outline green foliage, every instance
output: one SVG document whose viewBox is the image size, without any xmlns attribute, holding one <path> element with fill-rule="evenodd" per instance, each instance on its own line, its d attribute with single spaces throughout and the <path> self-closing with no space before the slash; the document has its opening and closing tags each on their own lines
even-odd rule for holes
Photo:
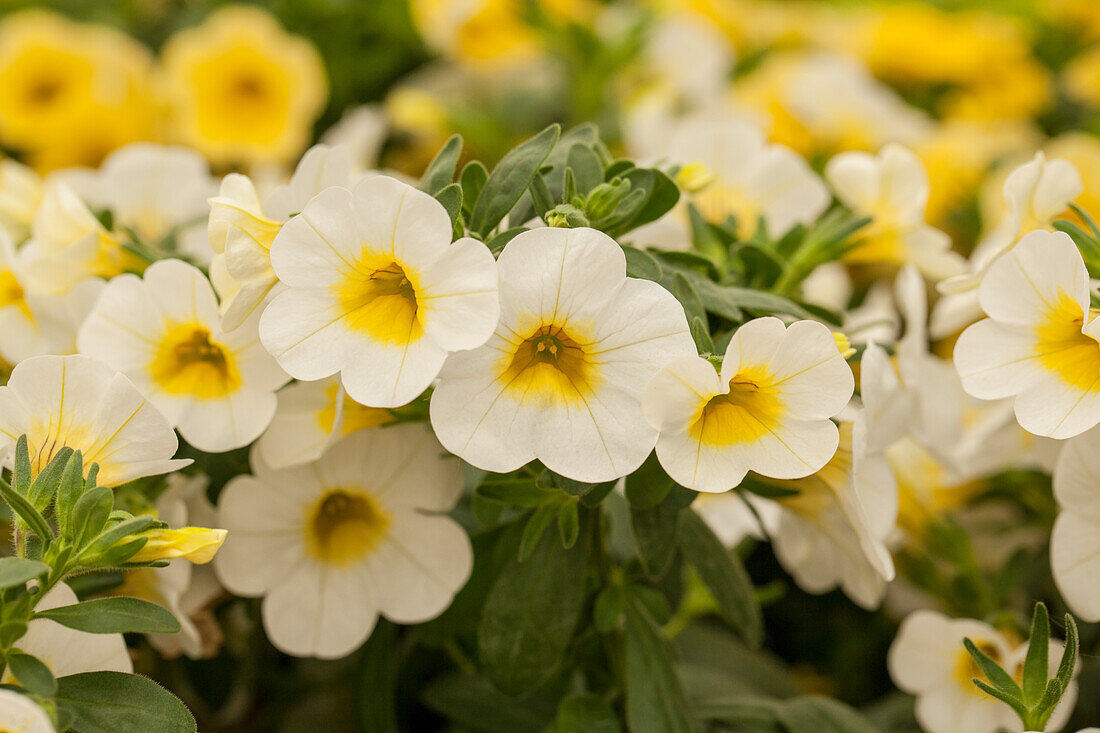
<svg viewBox="0 0 1100 733">
<path fill-rule="evenodd" d="M 177 698 L 148 678 L 137 675 L 114 672 L 91 672 L 58 678 L 57 706 L 73 715 L 71 730 L 75 733 L 105 733 L 109 731 L 156 731 L 164 733 L 196 733 L 197 726 L 190 712 Z"/>
</svg>

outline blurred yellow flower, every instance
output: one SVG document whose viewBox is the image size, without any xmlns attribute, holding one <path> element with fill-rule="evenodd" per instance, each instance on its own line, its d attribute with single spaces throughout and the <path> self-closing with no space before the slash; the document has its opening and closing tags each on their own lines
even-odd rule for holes
<svg viewBox="0 0 1100 733">
<path fill-rule="evenodd" d="M 1087 212 L 1095 219 L 1100 219 L 1100 138 L 1083 132 L 1074 131 L 1062 135 L 1050 141 L 1044 148 L 1049 159 L 1067 159 L 1077 170 L 1081 177 L 1084 188 L 1080 195 L 1075 199 L 1075 203 Z M 1066 211 L 1064 217 L 1082 223 L 1074 212 Z"/>
<path fill-rule="evenodd" d="M 67 165 L 96 165 L 109 152 L 124 143 L 156 137 L 156 104 L 151 85 L 152 59 L 147 49 L 124 34 L 104 26 L 76 24 L 54 13 L 34 10 L 11 15 L 0 24 L 0 139 L 9 146 L 28 150 L 36 167 L 43 171 Z"/>
<path fill-rule="evenodd" d="M 209 529 L 201 527 L 185 527 L 178 529 L 162 529 L 150 530 L 138 536 L 148 539 L 147 543 L 128 561 L 133 562 L 147 562 L 183 558 L 195 564 L 204 564 L 211 561 L 226 538 L 227 531 L 223 529 Z"/>
<path fill-rule="evenodd" d="M 202 25 L 182 31 L 170 38 L 163 50 L 163 75 L 173 132 L 178 140 L 201 151 L 215 164 L 288 161 L 301 152 L 309 141 L 313 123 L 322 110 L 329 92 L 324 67 L 317 50 L 307 40 L 287 34 L 270 14 L 256 7 L 233 6 L 214 12 Z"/>
<path fill-rule="evenodd" d="M 532 60 L 538 56 L 543 45 L 531 21 L 533 15 L 522 0 L 411 0 L 410 8 L 414 22 L 428 45 L 444 55 L 477 67 L 500 68 Z M 594 7 L 590 0 L 539 0 L 534 6 L 552 22 L 581 21 L 591 19 Z"/>
<path fill-rule="evenodd" d="M 1090 48 L 1072 60 L 1066 67 L 1063 73 L 1063 80 L 1065 88 L 1070 95 L 1079 101 L 1094 105 L 1100 105 L 1100 44 Z"/>
<path fill-rule="evenodd" d="M 940 106 L 940 111 L 945 118 L 954 118 L 989 121 L 1023 119 L 1036 115 L 1044 109 L 1050 100 L 1053 85 L 1049 71 L 1035 59 L 1025 58 L 992 64 L 983 78 L 972 85 L 954 90 L 945 97 Z"/>
</svg>

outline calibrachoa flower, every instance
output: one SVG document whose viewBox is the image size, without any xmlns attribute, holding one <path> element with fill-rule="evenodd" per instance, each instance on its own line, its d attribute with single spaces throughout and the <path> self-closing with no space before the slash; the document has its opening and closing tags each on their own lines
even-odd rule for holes
<svg viewBox="0 0 1100 733">
<path fill-rule="evenodd" d="M 123 636 L 117 633 L 109 634 L 88 633 L 71 629 L 49 619 L 34 619 L 28 624 L 26 633 L 13 645 L 16 649 L 36 657 L 47 665 L 56 678 L 86 672 L 109 670 L 129 673 L 134 670 Z M 76 604 L 79 598 L 66 583 L 57 583 L 34 608 L 40 611 Z M 12 680 L 10 670 L 1 679 L 9 684 Z"/>
<path fill-rule="evenodd" d="M 685 356 L 668 363 L 651 380 L 645 391 L 644 405 L 647 422 L 661 434 L 656 442 L 657 455 L 667 474 L 683 486 L 699 491 L 720 492 L 736 487 L 750 470 L 775 478 L 793 479 L 811 474 L 825 466 L 838 446 L 838 430 L 830 419 L 846 405 L 855 387 L 852 373 L 838 349 L 833 335 L 823 324 L 804 320 L 787 327 L 776 318 L 760 318 L 743 325 L 734 335 L 726 351 L 720 374 L 705 357 Z"/>
<path fill-rule="evenodd" d="M 223 329 L 232 330 L 265 304 L 276 290 L 279 281 L 271 267 L 270 252 L 272 242 L 286 220 L 302 211 L 312 197 L 327 187 L 350 184 L 351 161 L 347 148 L 340 146 L 315 145 L 303 156 L 289 182 L 274 189 L 262 203 L 251 180 L 244 175 L 233 173 L 223 178 L 218 196 L 210 200 L 208 231 L 210 246 L 216 252 L 210 267 L 211 279 L 222 300 Z"/>
<path fill-rule="evenodd" d="M 1051 534 L 1051 568 L 1059 590 L 1074 614 L 1090 622 L 1100 621 L 1100 587 L 1096 582 L 1100 574 L 1100 492 L 1097 488 L 1100 483 L 1100 430 L 1093 429 L 1067 442 L 1060 456 L 1053 475 L 1054 493 L 1061 509 Z"/>
<path fill-rule="evenodd" d="M 37 474 L 62 446 L 82 451 L 84 465 L 99 462 L 98 485 L 116 486 L 136 478 L 167 473 L 186 466 L 191 460 L 171 460 L 179 444 L 170 424 L 141 394 L 129 379 L 104 363 L 85 356 L 41 356 L 27 359 L 16 365 L 6 386 L 0 388 L 0 455 L 6 454 L 11 461 L 11 450 L 21 435 L 27 435 L 33 473 Z"/>
<path fill-rule="evenodd" d="M 989 317 L 967 328 L 957 342 L 954 358 L 966 392 L 981 399 L 1015 397 L 1015 412 L 1021 426 L 1032 433 L 1057 438 L 1073 437 L 1100 422 L 1100 322 L 1091 318 L 1088 276 L 1081 255 L 1071 239 L 1062 232 L 1034 231 L 1023 238 L 1020 243 L 995 263 L 983 280 L 979 292 L 981 307 Z"/>
<path fill-rule="evenodd" d="M 44 710 L 27 696 L 5 689 L 0 689 L 0 729 L 12 731 L 16 733 L 55 733 L 55 729 L 49 717 Z"/>
<path fill-rule="evenodd" d="M 92 209 L 109 211 L 115 228 L 124 228 L 133 232 L 141 243 L 147 246 L 181 254 L 203 265 L 211 259 L 204 224 L 209 208 L 207 201 L 217 190 L 204 157 L 187 148 L 163 146 L 149 143 L 135 143 L 119 149 L 108 156 L 98 170 L 78 169 L 57 173 Z"/>
<path fill-rule="evenodd" d="M 81 352 L 101 359 L 128 375 L 145 395 L 178 427 L 185 440 L 203 451 L 220 452 L 247 445 L 260 435 L 272 418 L 277 402 L 275 392 L 288 378 L 259 344 L 255 318 L 228 334 L 221 329 L 214 292 L 201 271 L 179 260 L 161 260 L 148 267 L 143 278 L 128 274 L 111 280 L 80 332 L 78 342 Z"/>
<path fill-rule="evenodd" d="M 579 481 L 599 482 L 621 477 L 639 467 L 656 442 L 656 431 L 645 423 L 640 403 L 645 384 L 661 366 L 677 356 L 696 353 L 682 308 L 670 293 L 651 281 L 627 278 L 624 251 L 612 238 L 592 229 L 539 228 L 521 234 L 511 240 L 499 257 L 501 316 L 495 333 L 483 347 L 449 357 L 431 401 L 431 423 L 447 450 L 485 471 L 508 472 L 536 459 L 557 473 Z"/>
<path fill-rule="evenodd" d="M 99 278 L 86 278 L 76 283 L 69 292 L 57 296 L 32 290 L 26 273 L 25 260 L 14 248 L 6 231 L 0 229 L 0 357 L 13 365 L 28 357 L 46 354 L 68 354 L 76 351 L 76 332 L 96 301 L 105 283 Z"/>
<path fill-rule="evenodd" d="M 352 189 L 330 187 L 318 195 L 280 230 L 271 247 L 271 265 L 286 289 L 267 306 L 259 324 L 264 346 L 295 379 L 317 380 L 339 372 L 348 395 L 360 403 L 378 408 L 404 405 L 425 390 L 436 377 L 448 353 L 476 348 L 489 339 L 498 318 L 497 269 L 486 245 L 468 237 L 451 244 L 452 226 L 444 206 L 427 194 L 387 176 L 374 176 L 359 181 Z"/>
<path fill-rule="evenodd" d="M 844 256 L 848 262 L 863 264 L 886 263 L 896 265 L 912 263 L 924 274 L 935 280 L 959 273 L 965 266 L 963 258 L 951 250 L 951 239 L 943 232 L 925 223 L 925 210 L 930 191 L 928 177 L 919 159 L 907 149 L 898 144 L 888 144 L 875 156 L 865 152 L 853 151 L 842 153 L 831 159 L 826 167 L 825 175 L 840 201 L 858 215 L 872 217 L 871 223 L 858 234 L 858 245 Z"/>
<path fill-rule="evenodd" d="M 0 161 L 0 222 L 18 242 L 26 238 L 43 195 L 43 184 L 41 178 L 32 170 L 14 160 L 7 159 Z"/>
<path fill-rule="evenodd" d="M 307 143 L 312 124 L 327 98 L 327 84 L 323 63 L 316 49 L 307 40 L 285 33 L 273 16 L 255 6 L 230 6 L 213 13 L 202 25 L 181 31 L 168 40 L 162 51 L 164 82 L 174 130 L 178 139 L 204 153 L 214 163 L 283 161 L 299 153 Z"/>
<path fill-rule="evenodd" d="M 282 468 L 316 460 L 333 441 L 357 431 L 391 422 L 395 419 L 387 409 L 365 407 L 347 397 L 338 379 L 334 377 L 312 382 L 297 382 L 286 387 L 278 393 L 278 406 L 270 425 L 257 442 L 257 448 L 263 461 L 272 468 Z"/>
<path fill-rule="evenodd" d="M 922 728 L 929 733 L 995 733 L 1002 730 L 1023 731 L 1021 721 L 1010 707 L 979 689 L 972 679 L 987 679 L 963 646 L 963 638 L 970 638 L 977 647 L 1018 679 L 1028 644 L 1018 644 L 987 624 L 973 619 L 951 619 L 936 611 L 919 610 L 906 617 L 889 651 L 888 665 L 891 676 L 898 688 L 917 696 L 916 716 Z M 1077 684 L 1074 680 L 1048 723 L 1047 730 L 1060 730 L 1072 712 L 1077 696 Z M 1058 668 L 1063 644 L 1052 640 L 1048 657 L 1051 677 Z"/>
<path fill-rule="evenodd" d="M 220 579 L 232 592 L 248 596 L 263 596 L 262 617 L 269 637 L 276 646 L 292 655 L 332 658 L 346 655 L 367 640 L 379 614 L 397 623 L 420 623 L 440 614 L 469 576 L 473 562 L 470 543 L 461 527 L 442 513 L 451 508 L 463 490 L 458 461 L 443 456 L 439 445 L 422 425 L 401 425 L 358 432 L 336 443 L 315 463 L 283 470 L 270 469 L 253 453 L 254 476 L 237 477 L 226 487 L 219 501 L 220 524 L 229 528 L 230 537 L 214 564 Z"/>
</svg>

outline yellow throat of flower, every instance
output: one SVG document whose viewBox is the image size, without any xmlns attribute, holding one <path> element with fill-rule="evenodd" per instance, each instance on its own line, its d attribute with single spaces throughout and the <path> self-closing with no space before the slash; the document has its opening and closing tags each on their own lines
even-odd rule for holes
<svg viewBox="0 0 1100 733">
<path fill-rule="evenodd" d="M 236 391 L 241 385 L 241 377 L 234 356 L 230 350 L 213 339 L 209 329 L 198 323 L 187 323 L 171 327 L 163 334 L 149 369 L 153 380 L 168 393 L 178 395 L 188 395 L 202 399 L 213 399 L 222 398 Z"/>
<path fill-rule="evenodd" d="M 525 401 L 533 400 L 547 405 L 564 404 L 568 405 L 583 401 L 593 393 L 599 382 L 598 367 L 589 341 L 577 331 L 562 325 L 552 323 L 541 325 L 527 332 L 527 336 L 514 342 L 509 354 L 502 359 L 500 379 L 510 396 Z"/>
<path fill-rule="evenodd" d="M 1074 387 L 1091 392 L 1100 391 L 1100 342 L 1081 331 L 1086 317 L 1081 307 L 1069 294 L 1062 292 L 1056 304 L 1049 308 L 1041 322 L 1034 330 L 1035 346 L 1042 366 L 1055 374 L 1064 382 Z"/>
<path fill-rule="evenodd" d="M 722 447 L 752 442 L 774 429 L 783 414 L 783 406 L 772 376 L 765 368 L 756 367 L 743 370 L 730 379 L 727 393 L 714 395 L 702 406 L 697 417 L 690 426 L 688 434 L 705 445 Z"/>
<path fill-rule="evenodd" d="M 309 511 L 306 526 L 306 546 L 310 555 L 323 563 L 339 567 L 346 566 L 362 559 L 376 549 L 385 537 L 391 525 L 392 517 L 371 494 L 361 490 L 336 488 L 324 493 Z"/>
<path fill-rule="evenodd" d="M 414 275 L 400 263 L 392 260 L 385 261 L 375 257 L 367 257 L 340 283 L 334 287 L 334 293 L 345 317 L 348 328 L 354 332 L 364 334 L 377 341 L 392 344 L 406 344 L 417 340 L 425 333 L 419 318 L 419 305 Z"/>
</svg>

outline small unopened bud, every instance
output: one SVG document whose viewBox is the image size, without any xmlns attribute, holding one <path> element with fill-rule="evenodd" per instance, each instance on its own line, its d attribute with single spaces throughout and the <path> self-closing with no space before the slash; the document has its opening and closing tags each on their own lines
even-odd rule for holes
<svg viewBox="0 0 1100 733">
<path fill-rule="evenodd" d="M 585 212 L 591 220 L 598 221 L 612 216 L 625 196 L 630 192 L 631 184 L 629 180 L 619 179 L 612 182 L 602 183 L 596 186 L 588 195 L 584 208 Z"/>
<path fill-rule="evenodd" d="M 148 542 L 136 554 L 129 558 L 129 562 L 148 562 L 178 558 L 183 558 L 195 564 L 204 564 L 212 560 L 226 538 L 227 531 L 223 529 L 211 529 L 199 527 L 186 527 L 178 529 L 154 529 L 135 536 L 139 538 L 147 538 Z"/>
<path fill-rule="evenodd" d="M 570 204 L 561 204 L 556 207 L 545 214 L 544 218 L 548 226 L 563 228 L 585 227 L 589 225 L 589 221 L 585 214 L 574 206 Z"/>
</svg>

